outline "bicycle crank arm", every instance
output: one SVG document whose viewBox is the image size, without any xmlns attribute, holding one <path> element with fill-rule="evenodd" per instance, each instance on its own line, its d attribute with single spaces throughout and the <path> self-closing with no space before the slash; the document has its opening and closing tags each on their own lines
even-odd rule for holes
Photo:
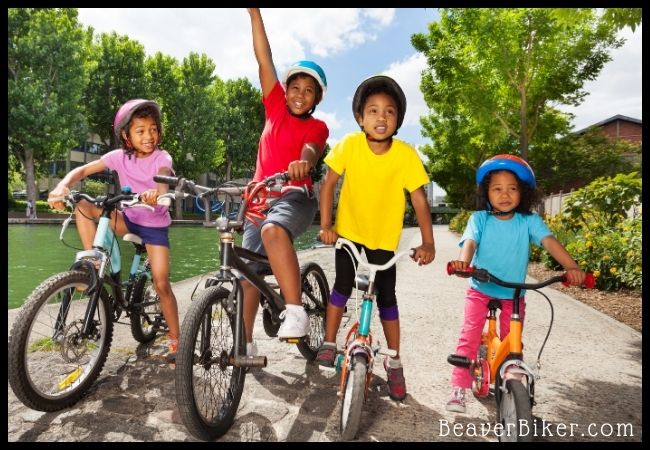
<svg viewBox="0 0 650 450">
<path fill-rule="evenodd" d="M 232 360 L 235 367 L 267 367 L 267 360 L 266 356 L 252 356 L 242 355 L 240 356 L 234 356 Z"/>
</svg>

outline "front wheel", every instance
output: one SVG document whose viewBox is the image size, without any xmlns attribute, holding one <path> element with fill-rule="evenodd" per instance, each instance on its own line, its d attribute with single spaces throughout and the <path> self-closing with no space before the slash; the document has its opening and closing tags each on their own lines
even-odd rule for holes
<svg viewBox="0 0 650 450">
<path fill-rule="evenodd" d="M 506 380 L 506 391 L 502 393 L 497 409 L 498 413 L 498 419 L 502 426 L 502 430 L 499 439 L 502 442 L 532 442 L 533 425 L 531 402 L 528 390 L 519 380 Z M 494 387 L 499 389 L 499 386 Z"/>
<path fill-rule="evenodd" d="M 42 411 L 56 411 L 73 405 L 83 396 L 100 374 L 107 358 L 113 335 L 113 325 L 108 294 L 102 287 L 91 322 L 89 334 L 82 333 L 83 324 L 90 298 L 86 291 L 91 283 L 90 274 L 82 271 L 68 271 L 50 277 L 38 286 L 28 298 L 16 318 L 9 335 L 9 382 L 18 399 L 30 408 Z"/>
<path fill-rule="evenodd" d="M 318 351 L 324 340 L 325 334 L 325 320 L 326 310 L 329 299 L 329 288 L 327 279 L 321 267 L 317 263 L 310 262 L 301 266 L 301 302 L 309 318 L 310 324 L 310 333 L 297 343 L 298 348 L 303 357 L 310 361 L 315 359 Z"/>
<path fill-rule="evenodd" d="M 362 355 L 354 355 L 351 360 L 347 371 L 346 380 L 344 385 L 342 401 L 340 422 L 341 440 L 351 440 L 355 438 L 359 428 L 362 410 L 365 397 L 367 373 L 367 359 Z"/>
<path fill-rule="evenodd" d="M 192 302 L 181 327 L 181 333 L 176 357 L 175 384 L 177 405 L 183 422 L 192 435 L 202 440 L 214 440 L 227 432 L 232 424 L 242 395 L 245 378 L 245 368 L 233 366 L 232 359 L 235 354 L 235 317 L 227 312 L 226 307 L 229 291 L 220 286 L 213 286 L 206 289 L 198 299 Z M 244 341 L 242 336 L 239 354 L 245 354 Z"/>
<path fill-rule="evenodd" d="M 153 340 L 158 332 L 166 327 L 160 305 L 160 298 L 156 292 L 152 281 L 151 272 L 148 270 L 138 275 L 135 282 L 131 302 L 132 309 L 131 316 L 131 330 L 133 338 L 141 343 L 147 343 Z"/>
</svg>

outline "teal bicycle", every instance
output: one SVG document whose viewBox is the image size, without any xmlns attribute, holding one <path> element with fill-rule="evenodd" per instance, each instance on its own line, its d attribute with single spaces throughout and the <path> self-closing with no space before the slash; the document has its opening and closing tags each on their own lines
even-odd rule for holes
<svg viewBox="0 0 650 450">
<path fill-rule="evenodd" d="M 138 200 L 138 196 L 126 188 L 114 197 L 104 196 L 93 197 L 79 192 L 72 192 L 64 199 L 70 205 L 74 205 L 83 199 L 102 209 L 92 249 L 79 251 L 70 269 L 52 276 L 44 281 L 30 294 L 16 318 L 9 335 L 9 383 L 18 399 L 30 408 L 43 411 L 56 411 L 73 405 L 85 394 L 98 377 L 106 361 L 113 337 L 113 324 L 118 321 L 123 313 L 130 317 L 131 333 L 138 342 L 145 343 L 152 341 L 158 333 L 167 329 L 160 307 L 159 298 L 153 287 L 150 266 L 142 239 L 134 234 L 128 233 L 122 238 L 136 246 L 127 281 L 121 281 L 121 261 L 118 240 L 109 225 L 111 214 L 115 209 L 134 207 L 152 208 Z M 61 241 L 72 218 L 72 214 L 64 221 L 60 235 Z M 171 193 L 159 197 L 159 203 L 170 201 Z"/>
<path fill-rule="evenodd" d="M 373 345 L 373 338 L 370 328 L 375 300 L 377 295 L 375 291 L 375 277 L 377 272 L 388 269 L 397 263 L 400 258 L 407 254 L 413 254 L 414 250 L 410 249 L 396 253 L 389 261 L 382 265 L 368 263 L 360 254 L 354 243 L 340 236 L 334 245 L 336 249 L 344 248 L 353 255 L 360 266 L 368 270 L 368 275 L 356 273 L 355 282 L 357 291 L 362 293 L 362 301 L 357 321 L 348 330 L 343 349 L 337 356 L 335 365 L 336 371 L 340 373 L 340 382 L 338 394 L 341 398 L 340 431 L 342 440 L 351 440 L 355 438 L 358 432 L 364 403 L 367 398 L 373 375 L 374 360 L 377 354 L 395 357 L 397 353 L 393 350 Z"/>
</svg>

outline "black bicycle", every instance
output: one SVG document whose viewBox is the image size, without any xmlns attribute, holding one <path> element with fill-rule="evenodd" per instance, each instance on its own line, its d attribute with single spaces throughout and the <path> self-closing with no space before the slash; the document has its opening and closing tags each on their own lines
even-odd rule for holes
<svg viewBox="0 0 650 450">
<path fill-rule="evenodd" d="M 9 382 L 18 399 L 30 408 L 43 411 L 56 411 L 73 405 L 85 394 L 98 377 L 106 361 L 113 337 L 113 326 L 124 313 L 129 317 L 132 335 L 138 342 L 145 343 L 152 341 L 158 333 L 168 330 L 160 306 L 159 298 L 153 286 L 151 270 L 144 243 L 140 237 L 131 233 L 124 234 L 123 240 L 132 243 L 135 248 L 127 280 L 122 280 L 120 249 L 115 235 L 109 225 L 113 210 L 131 207 L 151 208 L 126 188 L 119 195 L 94 197 L 74 191 L 65 197 L 66 204 L 73 206 L 83 199 L 102 209 L 92 249 L 79 251 L 69 270 L 53 275 L 37 286 L 24 303 L 11 329 L 8 348 L 9 358 Z M 72 214 L 63 222 L 60 238 L 63 242 L 64 233 L 72 218 Z M 159 196 L 159 201 L 169 201 L 170 193 Z"/>
<path fill-rule="evenodd" d="M 289 190 L 303 188 L 287 185 L 288 174 L 284 172 L 247 185 L 228 182 L 216 187 L 201 186 L 188 179 L 163 176 L 154 177 L 155 181 L 175 186 L 176 199 L 194 195 L 203 201 L 205 218 L 204 225 L 217 228 L 221 245 L 219 270 L 205 281 L 205 289 L 199 297 L 193 301 L 183 320 L 176 358 L 175 383 L 177 402 L 182 420 L 191 434 L 200 439 L 213 440 L 225 434 L 232 425 L 242 395 L 247 369 L 251 367 L 266 367 L 266 356 L 246 356 L 243 315 L 243 291 L 239 277 L 243 276 L 260 291 L 264 330 L 268 336 L 275 337 L 282 322 L 281 314 L 285 309 L 285 302 L 277 284 L 271 284 L 249 267 L 243 259 L 267 265 L 270 269 L 268 257 L 235 245 L 235 232 L 242 232 L 246 218 L 263 217 L 264 212 L 274 195 L 281 195 Z M 310 333 L 303 338 L 286 340 L 296 344 L 301 354 L 308 360 L 314 360 L 324 338 L 324 323 L 329 294 L 329 286 L 322 268 L 313 261 L 301 265 L 301 301 L 310 319 Z M 210 199 L 227 197 L 221 218 L 210 221 Z M 229 217 L 230 204 L 236 199 L 242 199 L 236 218 Z"/>
</svg>

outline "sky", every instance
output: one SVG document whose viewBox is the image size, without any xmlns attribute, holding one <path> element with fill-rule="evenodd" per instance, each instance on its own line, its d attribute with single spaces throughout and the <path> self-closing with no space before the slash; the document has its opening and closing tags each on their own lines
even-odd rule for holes
<svg viewBox="0 0 650 450">
<path fill-rule="evenodd" d="M 419 117 L 428 111 L 419 87 L 421 73 L 426 67 L 426 60 L 411 46 L 410 39 L 414 33 L 427 33 L 427 24 L 439 18 L 436 8 L 328 9 L 296 9 L 262 8 L 262 14 L 279 78 L 289 65 L 298 60 L 309 59 L 316 61 L 326 72 L 328 90 L 315 115 L 326 122 L 330 131 L 328 142 L 331 147 L 346 134 L 359 129 L 351 112 L 352 97 L 357 86 L 364 78 L 381 73 L 391 76 L 400 84 L 407 98 L 407 112 L 398 137 L 417 147 L 430 142 L 420 132 Z M 255 57 L 253 52 L 250 19 L 246 9 L 148 8 L 78 8 L 81 24 L 93 27 L 97 33 L 114 31 L 141 43 L 149 56 L 159 51 L 180 61 L 192 52 L 207 54 L 216 65 L 216 75 L 223 79 L 247 78 L 255 87 L 260 88 Z M 619 34 L 627 39 L 625 45 L 611 52 L 612 61 L 605 65 L 598 78 L 585 84 L 586 91 L 590 93 L 579 107 L 555 105 L 559 110 L 576 114 L 572 124 L 574 130 L 579 130 L 618 114 L 642 120 L 641 48 L 642 26 L 633 33 L 627 27 Z"/>
</svg>

